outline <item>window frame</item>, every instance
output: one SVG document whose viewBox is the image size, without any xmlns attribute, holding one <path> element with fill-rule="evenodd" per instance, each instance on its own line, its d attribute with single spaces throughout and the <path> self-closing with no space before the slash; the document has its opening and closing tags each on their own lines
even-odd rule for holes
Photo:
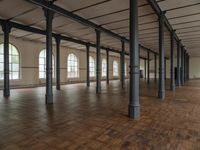
<svg viewBox="0 0 200 150">
<path fill-rule="evenodd" d="M 80 78 L 80 74 L 78 73 L 80 73 L 79 66 L 79 58 L 77 57 L 78 56 L 73 53 L 69 53 L 67 57 L 67 78 L 70 79 L 76 79 Z M 69 77 L 69 72 L 70 74 L 69 69 L 69 59 L 70 55 L 74 56 L 75 59 L 76 57 L 77 62 L 77 66 L 71 66 L 73 67 L 77 67 L 77 73 L 74 73 L 78 76 L 72 76 L 70 75 Z M 76 70 L 75 68 L 74 70 Z"/>
<path fill-rule="evenodd" d="M 19 50 L 14 44 L 10 43 L 9 44 L 9 80 L 14 81 L 21 80 L 21 55 Z M 10 65 L 11 67 L 13 63 L 11 62 L 12 56 L 18 56 L 18 69 L 19 67 L 18 71 L 12 71 Z M 3 66 L 2 65 L 3 69 L 2 71 L 0 71 L 1 72 L 2 72 L 3 75 L 4 73 L 4 47 L 4 43 L 0 43 L 1 46 L 2 44 L 3 49 L 2 47 L 3 53 L 2 52 L 3 60 L 2 62 L 1 62 Z M 19 55 L 12 55 L 12 51 L 11 53 L 12 49 L 11 51 L 10 46 L 14 47 L 18 54 Z M 18 74 L 18 78 L 16 79 L 11 78 L 14 76 L 12 74 L 13 72 L 17 72 Z M 2 81 L 4 80 L 4 74 L 2 80 L 1 78 L 0 81 Z"/>
<path fill-rule="evenodd" d="M 89 57 L 89 76 L 91 77 L 95 77 L 96 76 L 95 71 L 96 67 L 95 66 L 95 61 L 94 57 L 90 56 Z M 92 68 L 93 70 L 92 72 L 91 69 L 91 64 L 93 64 Z M 91 62 L 92 59 L 93 62 Z M 90 74 L 94 73 L 93 74 L 93 75 Z"/>
<path fill-rule="evenodd" d="M 117 61 L 115 59 L 113 62 L 113 77 L 119 77 L 119 65 Z M 117 72 L 116 73 L 116 71 L 117 71 Z"/>
<path fill-rule="evenodd" d="M 46 80 L 46 66 L 45 68 L 46 64 L 46 49 L 44 48 L 40 50 L 39 55 L 39 59 L 38 60 L 39 64 L 38 65 L 39 69 L 38 72 L 39 70 L 39 75 L 38 76 L 40 80 Z M 55 61 L 53 51 L 52 54 L 52 78 L 55 78 Z M 40 56 L 43 51 L 45 51 L 45 53 L 44 57 L 42 57 L 44 60 L 44 64 L 40 64 L 40 59 L 41 57 Z M 42 78 L 40 78 L 40 72 L 43 72 L 44 73 L 44 77 Z M 43 65 L 44 69 L 44 71 L 40 71 L 40 65 Z"/>
<path fill-rule="evenodd" d="M 103 58 L 101 64 L 102 70 L 101 68 L 102 74 L 101 72 L 102 77 L 106 77 L 107 75 L 107 66 L 108 64 L 105 58 Z M 105 70 L 104 68 L 105 66 Z M 104 64 L 104 62 L 105 62 L 105 63 Z M 105 71 L 105 72 L 104 73 L 104 71 Z"/>
</svg>

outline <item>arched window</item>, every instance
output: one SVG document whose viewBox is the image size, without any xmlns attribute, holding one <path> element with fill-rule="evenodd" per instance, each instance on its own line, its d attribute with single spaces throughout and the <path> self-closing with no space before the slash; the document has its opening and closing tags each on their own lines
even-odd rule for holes
<svg viewBox="0 0 200 150">
<path fill-rule="evenodd" d="M 10 44 L 9 45 L 9 65 L 10 79 L 12 80 L 21 78 L 20 77 L 20 68 L 19 57 L 19 53 L 17 49 L 14 45 Z M 0 79 L 4 79 L 4 44 L 0 44 Z"/>
<path fill-rule="evenodd" d="M 40 52 L 39 57 L 39 78 L 41 79 L 45 79 L 46 77 L 46 49 L 44 49 Z M 54 78 L 54 57 L 52 54 L 52 75 Z"/>
<path fill-rule="evenodd" d="M 107 64 L 106 59 L 102 59 L 102 77 L 105 77 L 107 73 Z"/>
<path fill-rule="evenodd" d="M 113 76 L 118 76 L 119 72 L 118 74 L 118 65 L 117 61 L 113 61 Z"/>
<path fill-rule="evenodd" d="M 71 53 L 71 54 L 68 55 L 68 65 L 67 63 L 68 67 L 68 78 L 78 78 L 79 76 L 78 62 L 78 58 L 75 56 L 77 55 L 75 55 Z"/>
<path fill-rule="evenodd" d="M 90 77 L 95 77 L 95 61 L 93 57 L 91 55 L 89 58 L 89 65 Z"/>
</svg>

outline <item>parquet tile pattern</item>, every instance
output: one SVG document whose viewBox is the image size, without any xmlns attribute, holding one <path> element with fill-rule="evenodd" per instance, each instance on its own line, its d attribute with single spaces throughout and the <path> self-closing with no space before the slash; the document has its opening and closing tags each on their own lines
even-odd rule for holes
<svg viewBox="0 0 200 150">
<path fill-rule="evenodd" d="M 141 116 L 140 120 L 132 120 L 127 117 L 128 99 L 128 85 L 125 90 L 121 90 L 120 81 L 112 81 L 108 87 L 105 82 L 102 82 L 102 92 L 99 96 L 95 94 L 95 83 L 92 83 L 89 89 L 84 84 L 64 85 L 61 91 L 54 90 L 54 105 L 45 105 L 45 87 L 36 88 L 16 89 L 11 91 L 11 97 L 5 100 L 1 95 L 0 104 L 0 149 L 3 150 L 200 150 L 200 81 L 191 81 L 184 86 L 177 89 L 176 92 L 166 91 L 166 98 L 164 102 L 156 98 L 157 91 L 154 82 L 149 86 L 142 82 L 141 87 Z M 0 93 L 2 95 L 2 90 Z"/>
</svg>

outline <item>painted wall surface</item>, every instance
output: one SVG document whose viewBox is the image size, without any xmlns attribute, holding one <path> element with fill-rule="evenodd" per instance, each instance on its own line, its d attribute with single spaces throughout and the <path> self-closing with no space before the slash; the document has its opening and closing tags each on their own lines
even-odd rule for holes
<svg viewBox="0 0 200 150">
<path fill-rule="evenodd" d="M 41 50 L 45 49 L 45 44 L 32 41 L 26 41 L 21 39 L 13 38 L 15 37 L 10 37 L 10 43 L 16 46 L 19 51 L 20 55 L 20 79 L 18 80 L 12 80 L 10 81 L 11 87 L 26 87 L 39 86 L 44 84 L 46 80 L 42 79 L 39 79 L 39 54 Z M 85 50 L 81 50 L 73 49 L 65 47 L 61 47 L 60 56 L 61 56 L 60 60 L 61 84 L 65 84 L 75 82 L 86 82 L 86 52 Z M 70 53 L 74 53 L 78 58 L 79 64 L 79 78 L 71 79 L 70 80 L 67 76 L 67 58 Z M 120 55 L 110 55 L 109 60 L 109 76 L 110 80 L 116 79 L 120 79 Z M 191 79 L 195 79 L 200 78 L 200 70 L 199 65 L 200 61 L 200 57 L 190 57 L 190 77 Z M 115 59 L 118 63 L 118 68 L 119 76 L 117 77 L 113 77 L 113 62 Z M 150 62 L 150 77 L 154 79 L 154 61 L 153 58 Z M 126 68 L 127 76 L 126 75 L 127 79 L 129 75 L 129 59 L 130 58 L 126 57 Z M 167 70 L 166 68 L 167 74 L 167 78 L 170 78 L 170 60 L 167 60 Z M 144 60 L 140 58 L 140 69 L 144 71 Z M 96 56 L 95 52 L 90 52 L 90 56 L 92 56 L 96 61 Z M 55 44 L 53 47 L 54 62 L 55 60 L 56 53 L 55 48 Z M 157 76 L 158 78 L 159 68 L 159 60 L 157 60 Z M 106 57 L 105 53 L 101 53 L 101 60 Z M 0 36 L 0 43 L 3 43 L 3 38 L 4 37 Z M 4 86 L 3 85 L 3 80 L 1 80 L 0 83 L 0 87 Z M 175 59 L 174 58 L 174 63 L 176 68 L 176 64 L 177 60 Z M 95 81 L 95 76 L 91 80 Z M 103 77 L 102 79 L 103 81 L 107 78 Z M 55 77 L 53 80 L 55 84 Z"/>
<path fill-rule="evenodd" d="M 11 80 L 10 83 L 11 87 L 26 87 L 39 86 L 44 84 L 45 83 L 45 79 L 39 79 L 39 54 L 41 50 L 45 49 L 45 44 L 31 41 L 26 41 L 21 39 L 13 38 L 15 37 L 10 37 L 10 43 L 16 46 L 20 54 L 20 79 L 18 80 Z M 75 82 L 86 82 L 86 50 L 81 50 L 73 49 L 61 46 L 60 51 L 60 75 L 61 73 L 60 81 L 61 79 L 61 84 L 65 84 Z M 79 78 L 69 79 L 67 76 L 67 58 L 70 53 L 74 53 L 78 58 L 79 64 Z M 110 55 L 109 60 L 109 76 L 110 80 L 115 79 L 120 79 L 120 55 L 115 55 L 117 56 Z M 119 76 L 117 77 L 113 77 L 113 62 L 115 59 L 118 63 L 118 68 Z M 54 62 L 56 62 L 56 48 L 54 44 L 53 49 Z M 126 67 L 127 73 L 128 75 L 128 70 L 129 62 L 128 58 L 126 58 Z M 92 56 L 96 61 L 96 55 L 94 52 L 90 52 L 90 56 Z M 4 37 L 0 36 L 0 44 L 3 43 L 3 38 Z M 101 56 L 101 60 L 106 57 L 106 55 L 102 53 Z M 3 85 L 3 80 L 1 80 L 0 83 L 0 87 L 4 86 Z M 95 80 L 95 76 L 94 78 L 91 78 L 91 80 Z M 55 77 L 53 80 L 55 84 Z M 102 78 L 102 80 L 104 79 L 106 78 Z"/>
</svg>

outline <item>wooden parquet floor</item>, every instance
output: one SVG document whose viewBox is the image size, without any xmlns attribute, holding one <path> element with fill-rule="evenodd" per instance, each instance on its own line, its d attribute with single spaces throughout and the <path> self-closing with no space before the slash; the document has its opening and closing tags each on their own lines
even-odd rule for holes
<svg viewBox="0 0 200 150">
<path fill-rule="evenodd" d="M 163 102 L 156 98 L 157 92 L 155 84 L 152 83 L 148 86 L 142 82 L 141 87 L 141 116 L 140 120 L 133 120 L 127 117 L 128 99 L 128 85 L 125 90 L 121 90 L 119 81 L 112 81 L 108 87 L 103 81 L 102 85 L 102 94 L 98 95 L 95 94 L 95 83 L 92 83 L 89 89 L 84 84 L 64 85 L 61 91 L 54 90 L 54 105 L 45 105 L 45 88 L 43 87 L 11 90 L 11 97 L 5 100 L 1 95 L 0 102 L 0 150 L 200 150 L 200 81 L 191 81 L 184 86 L 177 89 L 176 92 L 166 91 L 166 98 Z M 2 96 L 2 90 L 0 93 Z"/>
</svg>

